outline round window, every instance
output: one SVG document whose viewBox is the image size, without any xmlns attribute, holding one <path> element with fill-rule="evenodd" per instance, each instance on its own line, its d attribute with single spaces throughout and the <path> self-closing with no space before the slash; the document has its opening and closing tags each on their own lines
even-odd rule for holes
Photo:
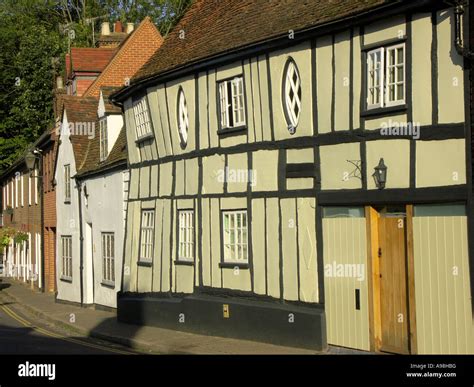
<svg viewBox="0 0 474 387">
<path fill-rule="evenodd" d="M 186 101 L 183 89 L 181 87 L 178 93 L 178 130 L 180 138 L 182 148 L 185 148 L 187 144 L 189 124 L 188 112 L 187 107 Z"/>
<path fill-rule="evenodd" d="M 288 129 L 291 134 L 295 133 L 298 123 L 301 110 L 301 100 L 302 94 L 300 77 L 299 72 L 294 61 L 290 58 L 287 63 L 285 69 L 283 81 L 283 102 L 285 114 L 288 125 Z"/>
</svg>

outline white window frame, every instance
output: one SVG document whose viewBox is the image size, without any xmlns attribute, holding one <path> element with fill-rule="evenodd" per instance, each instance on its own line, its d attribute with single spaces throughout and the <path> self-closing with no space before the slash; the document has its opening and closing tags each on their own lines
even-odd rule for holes
<svg viewBox="0 0 474 387">
<path fill-rule="evenodd" d="M 104 117 L 99 120 L 99 128 L 100 140 L 99 138 L 100 146 L 100 160 L 101 162 L 106 160 L 108 156 L 108 134 L 107 117 Z"/>
<path fill-rule="evenodd" d="M 234 79 L 221 81 L 219 84 L 220 117 L 220 123 L 221 129 L 228 129 L 246 126 L 245 101 L 245 93 L 243 80 L 243 76 L 237 76 L 233 78 Z M 231 98 L 229 99 L 229 93 Z"/>
<path fill-rule="evenodd" d="M 71 200 L 71 191 L 70 164 L 66 164 L 63 168 L 64 168 L 64 194 L 64 201 L 66 202 L 70 202 Z"/>
<path fill-rule="evenodd" d="M 133 111 L 135 120 L 135 124 L 137 140 L 144 139 L 142 138 L 147 138 L 153 134 L 151 125 L 150 116 L 147 103 L 146 96 L 145 96 L 133 102 Z"/>
<path fill-rule="evenodd" d="M 102 279 L 104 283 L 113 284 L 115 283 L 115 236 L 113 232 L 101 232 L 102 260 Z"/>
<path fill-rule="evenodd" d="M 223 254 L 223 263 L 248 264 L 248 237 L 249 239 L 248 230 L 248 221 L 247 210 L 224 210 L 222 213 L 222 222 L 223 228 L 222 232 Z M 237 224 L 240 217 L 240 228 Z"/>
<path fill-rule="evenodd" d="M 139 258 L 140 262 L 152 262 L 153 258 L 154 250 L 154 239 L 155 217 L 155 210 L 151 209 L 143 209 L 141 215 L 140 247 L 140 251 Z"/>
<path fill-rule="evenodd" d="M 20 174 L 20 201 L 21 207 L 24 207 L 24 175 L 22 174 Z"/>
<path fill-rule="evenodd" d="M 63 279 L 67 279 L 72 280 L 72 236 L 61 236 L 61 257 L 62 261 L 61 276 Z"/>
<path fill-rule="evenodd" d="M 39 181 L 35 180 L 33 180 L 34 192 L 34 201 L 36 206 L 38 203 L 38 195 L 39 185 Z M 34 176 L 39 176 L 39 171 L 38 167 L 35 167 L 34 174 Z"/>
<path fill-rule="evenodd" d="M 287 118 L 290 122 L 287 123 L 294 128 L 296 128 L 299 122 L 299 118 L 301 113 L 301 97 L 297 94 L 302 94 L 301 79 L 298 69 L 294 60 L 290 58 L 288 61 L 285 72 L 283 81 L 284 83 L 284 91 L 285 109 Z M 296 74 L 296 84 L 293 78 L 293 74 Z M 290 91 L 293 91 L 293 99 L 290 95 Z M 297 107 L 298 112 L 294 111 Z"/>
<path fill-rule="evenodd" d="M 180 87 L 178 94 L 178 102 L 177 100 L 178 106 L 178 131 L 181 142 L 183 149 L 187 145 L 189 126 L 189 117 L 186 100 L 184 90 Z"/>
<path fill-rule="evenodd" d="M 30 207 L 32 203 L 31 198 L 32 200 L 32 194 L 31 196 L 32 190 L 32 177 L 30 173 L 28 176 L 28 204 Z"/>
<path fill-rule="evenodd" d="M 377 48 L 367 52 L 367 61 L 366 65 L 367 83 L 367 109 L 381 108 L 402 105 L 406 103 L 406 73 L 407 69 L 406 58 L 406 46 L 404 42 L 399 44 Z M 390 65 L 388 60 L 391 52 L 395 52 L 396 53 L 399 48 L 402 48 L 403 54 L 403 60 L 401 64 Z M 403 84 L 403 98 L 392 100 L 390 100 L 389 89 L 390 85 L 395 85 L 395 92 L 397 93 L 397 84 Z M 403 81 L 398 81 L 397 71 L 394 72 L 397 79 L 395 82 L 389 82 L 389 78 L 390 68 L 395 67 L 395 69 L 399 66 L 403 68 Z M 379 101 L 375 101 L 372 97 L 371 91 L 374 90 L 374 94 L 378 88 L 379 94 Z M 376 76 L 371 76 L 372 72 L 376 71 L 379 71 L 379 84 L 374 83 Z M 378 55 L 380 59 L 376 61 L 374 59 Z"/>
<path fill-rule="evenodd" d="M 385 49 L 386 53 L 385 64 L 386 68 L 386 72 L 385 87 L 386 91 L 385 106 L 389 107 L 392 106 L 396 106 L 405 103 L 406 99 L 406 54 L 405 43 L 390 46 Z M 403 56 L 402 61 L 399 65 L 397 62 L 397 53 L 400 48 L 402 49 L 402 54 Z M 403 70 L 403 80 L 399 82 L 398 76 L 397 67 L 401 67 Z M 395 89 L 395 98 L 392 102 L 390 99 L 390 87 L 393 85 Z M 391 68 L 394 68 L 394 72 L 396 80 L 394 82 L 390 82 L 390 78 L 389 74 Z M 403 85 L 403 98 L 399 98 L 398 93 L 398 85 Z M 391 66 L 389 59 L 392 52 L 395 54 L 395 64 Z"/>
<path fill-rule="evenodd" d="M 177 240 L 178 244 L 177 249 L 177 261 L 194 262 L 195 250 L 194 233 L 195 229 L 194 224 L 194 210 L 178 210 L 178 236 Z"/>
<path fill-rule="evenodd" d="M 18 175 L 15 175 L 14 179 L 15 181 L 15 208 L 18 208 L 18 203 L 19 189 L 18 185 L 19 186 L 18 182 L 19 180 Z"/>
</svg>

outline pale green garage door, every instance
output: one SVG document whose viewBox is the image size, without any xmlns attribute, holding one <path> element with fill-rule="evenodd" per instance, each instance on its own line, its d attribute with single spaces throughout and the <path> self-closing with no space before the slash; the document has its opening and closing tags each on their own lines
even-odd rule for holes
<svg viewBox="0 0 474 387">
<path fill-rule="evenodd" d="M 367 264 L 366 222 L 363 207 L 328 207 L 323 209 L 323 245 L 325 305 L 328 344 L 364 350 L 369 350 L 369 322 L 368 299 Z"/>
</svg>

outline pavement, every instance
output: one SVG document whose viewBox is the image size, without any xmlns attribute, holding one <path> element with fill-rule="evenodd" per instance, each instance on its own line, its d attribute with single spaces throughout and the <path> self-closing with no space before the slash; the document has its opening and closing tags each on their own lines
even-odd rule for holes
<svg viewBox="0 0 474 387">
<path fill-rule="evenodd" d="M 8 298 L 8 307 L 12 309 L 21 308 L 34 319 L 44 320 L 64 331 L 68 331 L 72 335 L 103 340 L 121 345 L 142 353 L 157 354 L 291 354 L 297 355 L 326 354 L 353 354 L 361 352 L 337 347 L 329 347 L 328 352 L 318 352 L 310 350 L 237 339 L 201 335 L 154 327 L 133 325 L 117 322 L 116 311 L 107 311 L 56 302 L 53 294 L 43 293 L 33 290 L 24 284 L 8 279 L 2 279 L 0 283 L 0 295 Z"/>
</svg>

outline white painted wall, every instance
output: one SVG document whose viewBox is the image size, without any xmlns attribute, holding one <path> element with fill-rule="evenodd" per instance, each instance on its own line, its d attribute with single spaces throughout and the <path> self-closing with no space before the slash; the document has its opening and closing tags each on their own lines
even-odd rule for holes
<svg viewBox="0 0 474 387">
<path fill-rule="evenodd" d="M 108 143 L 108 154 L 111 151 L 118 137 L 123 126 L 123 119 L 122 114 L 109 114 L 106 119 L 107 121 Z M 104 117 L 106 113 L 105 110 L 105 103 L 102 92 L 100 92 L 100 96 L 97 113 L 99 118 Z"/>
<path fill-rule="evenodd" d="M 55 178 L 57 183 L 56 192 L 57 225 L 56 256 L 57 284 L 58 293 L 56 297 L 60 300 L 76 302 L 80 302 L 80 241 L 79 216 L 78 197 L 75 180 L 71 178 L 71 199 L 70 203 L 65 203 L 65 193 L 64 166 L 69 164 L 71 177 L 75 176 L 76 172 L 76 167 L 73 148 L 67 131 L 62 130 L 60 134 L 60 145 L 58 151 L 57 164 Z M 67 282 L 62 279 L 62 261 L 61 236 L 72 236 L 72 282 Z M 67 118 L 67 112 L 65 112 L 63 118 L 63 127 L 67 127 L 68 123 Z M 85 303 L 88 298 L 84 298 Z"/>
<path fill-rule="evenodd" d="M 87 186 L 88 199 L 83 198 L 83 229 L 86 230 L 86 224 L 92 224 L 93 278 L 94 303 L 116 308 L 116 293 L 120 290 L 123 258 L 123 246 L 125 227 L 123 219 L 123 207 L 124 203 L 123 186 L 123 170 L 116 170 L 112 172 L 84 180 L 83 185 Z M 115 283 L 114 287 L 103 284 L 102 241 L 101 232 L 113 232 L 115 239 Z M 89 249 L 89 247 L 84 245 L 85 249 Z"/>
</svg>

